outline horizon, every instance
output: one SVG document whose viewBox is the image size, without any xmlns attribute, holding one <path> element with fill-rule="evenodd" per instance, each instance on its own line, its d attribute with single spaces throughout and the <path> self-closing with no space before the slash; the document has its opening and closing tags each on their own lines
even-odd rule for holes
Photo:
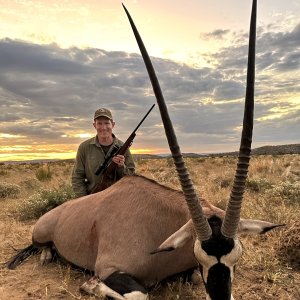
<svg viewBox="0 0 300 300">
<path fill-rule="evenodd" d="M 75 156 L 71 157 L 64 157 L 66 158 L 58 157 L 51 157 L 53 158 L 45 157 L 23 159 L 9 160 L 4 161 L 0 160 L 0 163 L 16 163 L 45 162 L 59 161 L 70 160 L 75 160 Z M 219 151 L 213 152 L 182 152 L 182 155 L 193 155 L 206 156 L 219 154 L 223 154 L 238 153 L 239 149 L 234 151 L 230 151 L 220 152 Z M 171 152 L 167 153 L 132 153 L 133 156 L 141 156 L 145 155 L 154 156 L 160 156 L 161 158 L 168 157 L 172 157 L 172 156 Z M 262 148 L 275 147 L 273 148 L 280 147 L 299 146 L 300 148 L 300 143 L 296 143 L 294 144 L 290 144 L 270 145 L 266 145 L 260 146 L 256 148 L 252 148 L 251 152 Z"/>
</svg>

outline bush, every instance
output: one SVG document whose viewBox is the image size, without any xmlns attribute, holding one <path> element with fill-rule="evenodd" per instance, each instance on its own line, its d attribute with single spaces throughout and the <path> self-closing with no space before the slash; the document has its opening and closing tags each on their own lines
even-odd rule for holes
<svg viewBox="0 0 300 300">
<path fill-rule="evenodd" d="M 41 185 L 39 181 L 35 178 L 25 178 L 24 180 L 20 182 L 20 185 L 26 189 L 31 191 L 38 188 Z"/>
<path fill-rule="evenodd" d="M 143 166 L 149 164 L 149 159 L 139 159 L 135 161 L 135 164 L 138 166 Z"/>
<path fill-rule="evenodd" d="M 0 182 L 0 198 L 17 198 L 21 190 L 19 186 L 15 184 L 11 184 L 6 182 Z"/>
<path fill-rule="evenodd" d="M 246 188 L 254 192 L 259 192 L 263 190 L 270 189 L 272 188 L 272 184 L 269 182 L 264 178 L 258 178 L 254 179 L 249 178 L 246 182 Z"/>
<path fill-rule="evenodd" d="M 0 169 L 0 176 L 6 176 L 8 174 L 7 170 L 3 169 Z"/>
<path fill-rule="evenodd" d="M 291 204 L 293 203 L 297 204 L 298 203 L 299 205 L 300 193 L 300 182 L 296 182 L 292 183 L 287 181 L 279 184 L 274 187 L 273 191 L 272 191 L 274 195 L 280 197 L 284 200 L 285 200 Z"/>
<path fill-rule="evenodd" d="M 229 175 L 223 174 L 218 176 L 213 179 L 213 183 L 219 188 L 227 188 L 231 186 L 233 182 L 233 177 Z"/>
<path fill-rule="evenodd" d="M 75 196 L 71 186 L 63 186 L 58 189 L 50 190 L 41 190 L 31 196 L 21 205 L 19 207 L 18 212 L 19 210 L 20 219 L 23 220 L 35 219 L 38 218 L 47 212 L 63 203 L 68 200 L 73 199 Z"/>
<path fill-rule="evenodd" d="M 220 183 L 220 187 L 222 188 L 226 188 L 231 186 L 232 185 L 232 181 L 234 180 L 227 178 L 223 178 Z"/>
<path fill-rule="evenodd" d="M 167 166 L 170 167 L 174 167 L 174 161 L 172 157 L 168 157 L 166 160 Z"/>
<path fill-rule="evenodd" d="M 35 173 L 36 177 L 39 181 L 47 181 L 51 180 L 52 176 L 52 173 L 50 169 L 49 164 L 47 167 L 45 166 L 38 168 Z"/>
<path fill-rule="evenodd" d="M 300 271 L 300 220 L 295 220 L 297 221 L 292 222 L 290 226 L 285 227 L 282 234 L 281 235 L 279 240 L 279 244 L 278 255 L 281 261 L 290 265 L 295 269 Z"/>
</svg>

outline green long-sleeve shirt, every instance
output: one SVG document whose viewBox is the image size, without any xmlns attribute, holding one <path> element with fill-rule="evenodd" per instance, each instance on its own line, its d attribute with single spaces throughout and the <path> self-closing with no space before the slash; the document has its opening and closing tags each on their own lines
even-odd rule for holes
<svg viewBox="0 0 300 300">
<path fill-rule="evenodd" d="M 76 196 L 79 197 L 90 194 L 91 190 L 102 180 L 102 175 L 94 175 L 99 166 L 104 162 L 105 158 L 105 154 L 101 146 L 98 141 L 97 137 L 94 137 L 88 140 L 87 140 L 80 144 L 77 153 L 75 162 L 72 173 L 72 186 Z M 134 162 L 131 154 L 128 148 L 125 154 L 125 167 L 122 168 L 118 167 L 115 170 L 115 174 L 113 174 L 113 183 L 121 178 L 125 175 L 130 175 L 134 174 L 135 168 Z M 113 143 L 107 153 L 108 155 L 111 150 L 115 145 L 122 146 L 123 142 L 113 135 Z"/>
</svg>

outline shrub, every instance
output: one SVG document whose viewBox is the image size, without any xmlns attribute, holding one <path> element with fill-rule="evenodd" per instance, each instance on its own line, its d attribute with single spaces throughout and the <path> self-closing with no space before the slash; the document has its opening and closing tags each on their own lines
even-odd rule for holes
<svg viewBox="0 0 300 300">
<path fill-rule="evenodd" d="M 47 181 L 51 180 L 52 176 L 52 173 L 50 169 L 49 165 L 46 167 L 44 166 L 37 169 L 35 173 L 36 177 L 39 181 Z"/>
<path fill-rule="evenodd" d="M 278 252 L 280 260 L 286 263 L 287 263 L 296 269 L 300 271 L 300 221 L 296 220 L 289 226 L 285 228 L 284 228 L 283 232 L 280 237 L 279 242 L 279 247 Z"/>
<path fill-rule="evenodd" d="M 217 176 L 213 181 L 216 186 L 222 188 L 227 188 L 231 186 L 233 181 L 233 179 L 229 176 L 225 177 L 227 176 Z"/>
<path fill-rule="evenodd" d="M 73 168 L 74 167 L 66 167 L 63 171 L 63 175 L 65 176 L 69 176 L 67 177 L 71 176 Z"/>
<path fill-rule="evenodd" d="M 46 190 L 44 189 L 39 191 L 28 198 L 24 203 L 20 205 L 18 211 L 19 211 L 20 219 L 23 220 L 35 219 L 38 218 L 47 212 L 65 202 L 66 201 L 71 199 L 75 197 L 74 193 L 71 186 L 63 186 L 58 189 L 50 190 Z"/>
<path fill-rule="evenodd" d="M 195 161 L 197 163 L 205 163 L 206 162 L 206 158 L 202 157 L 198 158 L 196 158 Z"/>
<path fill-rule="evenodd" d="M 231 185 L 233 180 L 230 178 L 223 178 L 220 183 L 220 187 L 222 188 L 226 188 L 230 186 Z"/>
<path fill-rule="evenodd" d="M 7 170 L 4 169 L 0 169 L 0 176 L 4 176 L 8 174 Z"/>
<path fill-rule="evenodd" d="M 135 161 L 135 164 L 139 166 L 145 165 L 149 164 L 149 159 L 139 159 Z"/>
<path fill-rule="evenodd" d="M 38 180 L 34 178 L 25 178 L 24 180 L 20 182 L 20 185 L 26 189 L 28 190 L 32 190 L 35 189 L 40 186 L 40 184 Z"/>
<path fill-rule="evenodd" d="M 174 161 L 172 157 L 168 157 L 166 161 L 168 167 L 174 167 Z"/>
<path fill-rule="evenodd" d="M 250 190 L 254 192 L 259 192 L 263 190 L 270 189 L 272 188 L 272 184 L 264 178 L 258 178 L 254 179 L 249 178 L 246 182 L 246 187 Z"/>
<path fill-rule="evenodd" d="M 300 182 L 294 182 L 294 183 L 287 181 L 283 182 L 279 183 L 281 184 L 276 185 L 272 191 L 274 195 L 280 197 L 288 202 L 292 204 L 292 203 L 299 204 L 300 194 Z"/>
<path fill-rule="evenodd" d="M 0 182 L 0 198 L 17 198 L 21 190 L 19 186 L 15 184 L 11 184 L 6 182 Z"/>
</svg>

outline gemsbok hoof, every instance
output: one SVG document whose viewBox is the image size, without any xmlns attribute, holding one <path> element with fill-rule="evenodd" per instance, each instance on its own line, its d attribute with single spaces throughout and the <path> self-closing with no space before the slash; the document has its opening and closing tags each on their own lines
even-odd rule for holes
<svg viewBox="0 0 300 300">
<path fill-rule="evenodd" d="M 49 263 L 51 262 L 53 257 L 52 255 L 51 248 L 48 247 L 43 249 L 40 257 L 40 265 L 44 265 Z"/>
</svg>

